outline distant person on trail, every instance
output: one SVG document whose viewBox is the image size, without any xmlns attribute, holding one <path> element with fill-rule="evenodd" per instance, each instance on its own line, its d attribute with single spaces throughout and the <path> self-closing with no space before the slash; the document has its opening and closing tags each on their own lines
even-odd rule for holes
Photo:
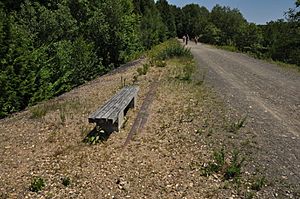
<svg viewBox="0 0 300 199">
<path fill-rule="evenodd" d="M 197 45 L 199 37 L 197 36 L 196 35 L 194 39 L 195 41 L 196 46 Z"/>
<path fill-rule="evenodd" d="M 186 36 L 184 34 L 183 39 L 183 43 L 187 42 L 186 41 Z"/>
<path fill-rule="evenodd" d="M 186 45 L 188 45 L 189 37 L 188 33 L 186 36 Z"/>
</svg>

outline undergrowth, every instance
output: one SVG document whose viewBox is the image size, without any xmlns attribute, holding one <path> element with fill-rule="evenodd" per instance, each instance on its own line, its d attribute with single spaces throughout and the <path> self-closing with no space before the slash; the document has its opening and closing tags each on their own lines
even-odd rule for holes
<svg viewBox="0 0 300 199">
<path fill-rule="evenodd" d="M 193 57 L 190 50 L 184 47 L 180 44 L 180 42 L 175 39 L 171 39 L 161 44 L 156 46 L 153 48 L 148 52 L 148 56 L 152 62 L 165 60 L 170 59 L 174 57 L 187 57 L 192 59 Z"/>
<path fill-rule="evenodd" d="M 30 191 L 34 192 L 38 192 L 42 190 L 45 186 L 45 182 L 44 182 L 43 178 L 39 177 L 37 177 L 33 179 L 29 188 Z"/>
</svg>

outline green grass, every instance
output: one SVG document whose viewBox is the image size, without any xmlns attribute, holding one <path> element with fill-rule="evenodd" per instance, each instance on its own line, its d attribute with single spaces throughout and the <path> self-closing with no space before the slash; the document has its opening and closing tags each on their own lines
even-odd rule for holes
<svg viewBox="0 0 300 199">
<path fill-rule="evenodd" d="M 260 191 L 263 187 L 264 186 L 266 185 L 266 179 L 263 175 L 263 177 L 259 177 L 255 178 L 251 186 L 252 191 L 253 190 Z"/>
<path fill-rule="evenodd" d="M 278 66 L 289 69 L 293 69 L 297 71 L 298 72 L 300 72 L 300 66 L 294 64 L 290 64 L 279 61 L 275 61 L 271 59 L 266 59 L 267 62 L 278 65 Z"/>
<path fill-rule="evenodd" d="M 238 50 L 235 46 L 231 46 L 227 45 L 228 46 L 214 46 L 217 48 L 233 52 L 238 52 L 246 54 L 257 59 L 260 59 L 279 66 L 285 68 L 293 69 L 297 71 L 298 72 L 300 72 L 300 66 L 293 64 L 286 63 L 281 61 L 277 61 L 270 58 L 266 58 L 266 56 L 257 54 L 255 53 L 247 52 Z"/>
<path fill-rule="evenodd" d="M 225 45 L 223 46 L 216 46 L 217 48 L 229 51 L 234 52 L 239 52 L 237 48 L 235 46 Z"/>
<path fill-rule="evenodd" d="M 150 66 L 147 62 L 146 64 L 143 64 L 143 66 L 139 68 L 137 68 L 137 71 L 139 76 L 144 75 L 146 75 L 149 70 Z"/>
<path fill-rule="evenodd" d="M 60 112 L 60 118 L 62 123 L 64 123 L 66 119 L 67 110 L 69 111 L 67 112 L 73 111 L 77 111 L 82 108 L 83 108 L 82 104 L 77 100 L 73 100 L 71 101 L 67 101 L 62 103 L 56 102 L 50 102 L 42 104 L 40 104 L 30 108 L 29 110 L 31 114 L 30 118 L 33 119 L 40 119 L 47 115 L 47 113 L 59 110 Z"/>
<path fill-rule="evenodd" d="M 220 151 L 215 151 L 213 155 L 213 162 L 209 162 L 206 166 L 202 168 L 202 175 L 204 176 L 208 176 L 214 173 L 216 173 L 220 171 L 223 167 L 225 163 L 225 151 L 223 147 Z"/>
<path fill-rule="evenodd" d="M 202 175 L 204 176 L 208 176 L 213 174 L 214 173 L 222 173 L 222 176 L 223 174 L 225 180 L 228 180 L 233 179 L 239 176 L 241 172 L 241 168 L 245 159 L 244 158 L 240 158 L 239 152 L 236 150 L 233 151 L 232 158 L 229 163 L 225 163 L 225 151 L 223 147 L 221 150 L 214 152 L 213 157 L 213 161 L 208 163 L 206 166 L 202 167 Z"/>
<path fill-rule="evenodd" d="M 244 127 L 246 123 L 247 116 L 245 116 L 243 117 L 237 121 L 229 124 L 227 128 L 229 132 L 233 133 L 237 133 L 240 129 Z"/>
<path fill-rule="evenodd" d="M 239 176 L 241 172 L 241 168 L 243 163 L 245 159 L 244 158 L 240 158 L 239 153 L 238 151 L 234 150 L 233 153 L 232 159 L 229 165 L 226 169 L 224 174 L 224 178 L 227 180 L 232 179 Z"/>
<path fill-rule="evenodd" d="M 47 106 L 45 105 L 40 105 L 35 107 L 34 107 L 30 109 L 31 114 L 30 118 L 33 119 L 39 119 L 45 116 L 49 110 Z"/>
<path fill-rule="evenodd" d="M 37 177 L 33 179 L 29 188 L 30 191 L 34 192 L 38 192 L 42 190 L 45 186 L 45 184 L 44 180 L 40 177 Z"/>
</svg>

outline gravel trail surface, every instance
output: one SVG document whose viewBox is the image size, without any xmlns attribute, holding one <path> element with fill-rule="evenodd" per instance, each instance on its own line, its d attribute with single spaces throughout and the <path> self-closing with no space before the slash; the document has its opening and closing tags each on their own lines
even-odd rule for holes
<svg viewBox="0 0 300 199">
<path fill-rule="evenodd" d="M 259 149 L 254 156 L 255 161 L 265 168 L 268 176 L 276 180 L 282 180 L 294 188 L 299 191 L 300 173 L 300 74 L 295 70 L 281 67 L 264 61 L 255 59 L 243 54 L 230 52 L 214 48 L 210 46 L 201 44 L 200 45 L 190 44 L 191 50 L 196 59 L 200 69 L 206 71 L 206 83 L 212 86 L 224 100 L 230 109 L 232 114 L 247 116 L 247 127 L 253 133 L 257 140 Z"/>
</svg>

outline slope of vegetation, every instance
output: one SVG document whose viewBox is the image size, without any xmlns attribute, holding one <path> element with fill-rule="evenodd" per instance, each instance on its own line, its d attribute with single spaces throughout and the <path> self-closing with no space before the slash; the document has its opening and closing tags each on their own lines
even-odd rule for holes
<svg viewBox="0 0 300 199">
<path fill-rule="evenodd" d="M 116 67 L 139 56 L 142 52 L 165 40 L 176 36 L 181 37 L 188 33 L 191 39 L 198 35 L 201 42 L 224 46 L 229 46 L 262 58 L 268 58 L 300 66 L 300 17 L 299 10 L 300 1 L 296 0 L 296 7 L 286 12 L 286 20 L 280 20 L 262 25 L 258 25 L 247 22 L 239 10 L 217 5 L 210 11 L 206 8 L 193 3 L 181 8 L 171 5 L 165 0 L 159 0 L 155 4 L 154 0 L 99 0 L 95 1 L 79 0 L 48 1 L 36 0 L 20 0 L 16 1 L 0 1 L 0 119 L 12 113 L 23 109 L 40 101 L 59 95 Z"/>
</svg>

